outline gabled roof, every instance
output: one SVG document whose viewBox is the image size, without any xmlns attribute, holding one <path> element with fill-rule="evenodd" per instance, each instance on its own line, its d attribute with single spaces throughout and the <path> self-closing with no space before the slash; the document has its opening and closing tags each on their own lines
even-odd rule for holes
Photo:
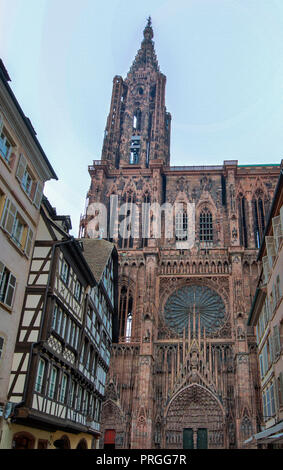
<svg viewBox="0 0 283 470">
<path fill-rule="evenodd" d="M 103 239 L 93 239 L 84 238 L 78 239 L 83 245 L 83 254 L 85 258 L 93 273 L 95 279 L 98 284 L 106 267 L 106 266 L 115 246 L 114 244 L 110 242 Z"/>
</svg>

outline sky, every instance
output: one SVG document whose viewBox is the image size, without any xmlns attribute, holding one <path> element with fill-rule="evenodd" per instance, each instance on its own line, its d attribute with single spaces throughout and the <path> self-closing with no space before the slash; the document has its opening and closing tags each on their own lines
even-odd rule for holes
<svg viewBox="0 0 283 470">
<path fill-rule="evenodd" d="M 104 130 L 110 106 L 113 76 L 120 75 L 125 78 L 143 39 L 143 31 L 149 15 L 152 19 L 155 47 L 161 71 L 166 75 L 166 106 L 172 117 L 171 140 L 171 165 L 220 165 L 225 160 L 238 160 L 239 164 L 256 164 L 279 163 L 283 156 L 283 0 L 144 0 L 142 2 L 123 0 L 0 0 L 0 55 L 11 78 L 10 84 L 24 112 L 30 119 L 37 133 L 38 138 L 59 179 L 45 183 L 45 193 L 59 215 L 71 215 L 74 236 L 78 235 L 80 215 L 84 213 L 86 196 L 90 183 L 88 165 L 101 157 Z"/>
</svg>

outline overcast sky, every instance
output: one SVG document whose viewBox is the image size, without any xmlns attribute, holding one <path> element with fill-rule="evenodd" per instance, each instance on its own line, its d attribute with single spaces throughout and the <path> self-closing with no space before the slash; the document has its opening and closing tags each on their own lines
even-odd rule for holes
<svg viewBox="0 0 283 470">
<path fill-rule="evenodd" d="M 154 33 L 155 48 L 161 70 L 167 77 L 166 107 L 172 116 L 171 145 L 171 165 L 219 164 L 228 159 L 237 159 L 239 164 L 280 163 L 283 153 L 283 0 L 139 0 L 0 0 L 0 55 L 12 80 L 10 84 L 24 112 L 31 119 L 39 140 L 60 180 L 47 183 L 45 193 L 59 214 L 71 215 L 74 235 L 78 235 L 79 217 L 84 211 L 85 199 L 90 183 L 87 167 L 95 159 L 100 159 L 105 126 L 110 104 L 113 76 L 118 75 L 125 77 L 140 45 L 147 17 L 151 14 Z"/>
</svg>

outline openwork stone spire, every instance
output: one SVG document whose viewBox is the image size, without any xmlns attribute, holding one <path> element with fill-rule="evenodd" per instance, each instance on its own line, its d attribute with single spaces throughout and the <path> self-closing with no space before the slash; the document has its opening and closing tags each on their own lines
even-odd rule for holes
<svg viewBox="0 0 283 470">
<path fill-rule="evenodd" d="M 150 16 L 147 21 L 147 24 L 143 32 L 144 38 L 141 44 L 141 47 L 138 52 L 131 67 L 130 72 L 131 73 L 141 68 L 145 68 L 149 65 L 153 67 L 155 70 L 159 71 L 159 67 L 156 55 L 154 48 L 154 43 L 152 39 L 154 35 Z"/>
</svg>

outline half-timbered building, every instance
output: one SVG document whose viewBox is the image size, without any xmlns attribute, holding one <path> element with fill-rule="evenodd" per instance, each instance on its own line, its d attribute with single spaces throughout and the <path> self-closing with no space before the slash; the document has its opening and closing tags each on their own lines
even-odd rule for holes
<svg viewBox="0 0 283 470">
<path fill-rule="evenodd" d="M 113 244 L 102 240 L 95 240 L 86 246 L 86 251 L 82 242 L 69 235 L 71 224 L 69 216 L 58 216 L 45 197 L 44 198 L 20 321 L 10 380 L 8 399 L 12 406 L 9 419 L 9 430 L 5 437 L 5 448 L 52 448 L 56 447 L 71 448 L 95 448 L 100 434 L 100 417 L 106 377 L 109 366 L 113 322 L 115 327 L 116 292 L 114 285 L 114 277 L 117 266 L 117 254 Z"/>
</svg>

